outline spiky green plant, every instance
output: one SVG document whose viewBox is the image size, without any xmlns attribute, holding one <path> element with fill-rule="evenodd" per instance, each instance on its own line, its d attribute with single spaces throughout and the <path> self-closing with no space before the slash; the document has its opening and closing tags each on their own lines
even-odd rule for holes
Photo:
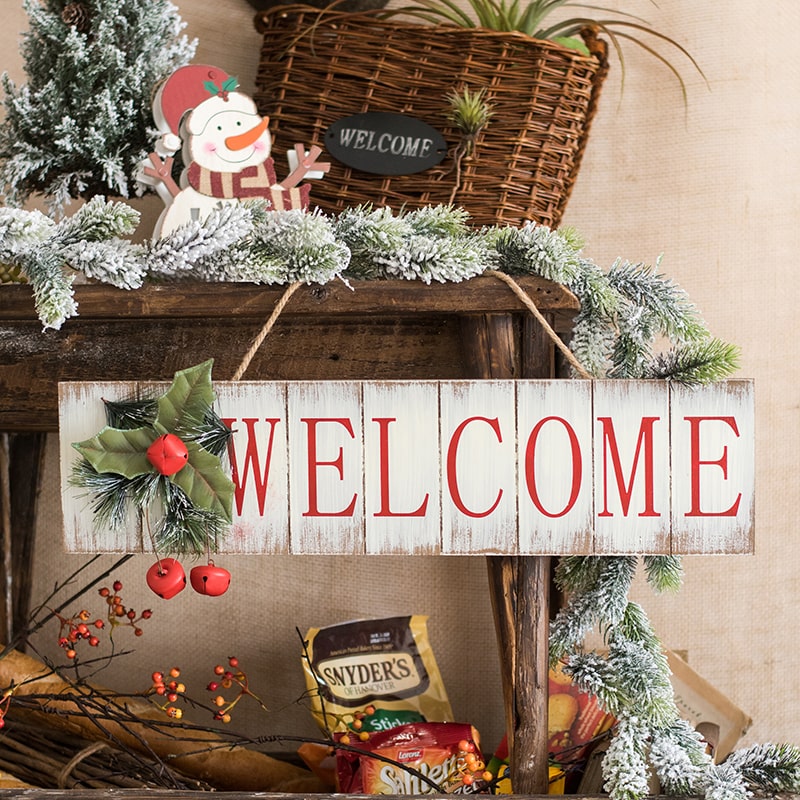
<svg viewBox="0 0 800 800">
<path fill-rule="evenodd" d="M 389 15 L 407 14 L 434 24 L 443 24 L 471 28 L 475 27 L 504 32 L 519 32 L 537 39 L 549 40 L 578 51 L 588 56 L 589 50 L 583 40 L 583 32 L 594 29 L 610 41 L 622 66 L 623 80 L 625 63 L 622 42 L 631 42 L 661 62 L 676 77 L 685 103 L 687 99 L 686 84 L 679 69 L 659 49 L 659 45 L 667 45 L 684 57 L 701 76 L 705 77 L 699 64 L 686 48 L 668 35 L 660 32 L 644 19 L 629 12 L 616 12 L 605 7 L 562 0 L 467 0 L 466 4 L 451 0 L 413 0 L 412 4 L 384 12 Z M 575 15 L 553 21 L 552 14 L 561 9 L 577 9 Z M 606 18 L 606 12 L 615 15 Z"/>
</svg>

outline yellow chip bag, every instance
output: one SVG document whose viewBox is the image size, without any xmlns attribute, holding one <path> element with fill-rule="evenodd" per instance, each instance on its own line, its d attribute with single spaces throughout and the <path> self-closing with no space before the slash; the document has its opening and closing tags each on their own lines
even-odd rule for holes
<svg viewBox="0 0 800 800">
<path fill-rule="evenodd" d="M 356 720 L 356 727 L 371 732 L 390 729 L 399 725 L 417 721 L 453 722 L 452 710 L 427 635 L 427 616 L 412 615 L 382 619 L 358 620 L 321 628 L 312 628 L 307 632 L 303 664 L 314 716 L 322 731 L 332 732 L 348 730 Z"/>
</svg>

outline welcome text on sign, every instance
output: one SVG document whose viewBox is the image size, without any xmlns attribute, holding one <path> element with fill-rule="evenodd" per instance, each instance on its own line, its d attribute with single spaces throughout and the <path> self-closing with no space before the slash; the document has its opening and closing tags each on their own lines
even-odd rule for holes
<svg viewBox="0 0 800 800">
<path fill-rule="evenodd" d="M 269 406 L 275 413 L 224 415 L 236 432 L 231 450 L 237 512 L 244 520 L 276 518 L 290 533 L 290 547 L 306 552 L 318 542 L 343 539 L 370 552 L 405 552 L 409 546 L 422 552 L 561 552 L 579 543 L 584 552 L 670 551 L 676 532 L 691 552 L 739 538 L 752 524 L 752 386 L 741 381 L 692 391 L 654 382 L 488 381 L 362 383 L 313 382 L 272 385 Z"/>
</svg>

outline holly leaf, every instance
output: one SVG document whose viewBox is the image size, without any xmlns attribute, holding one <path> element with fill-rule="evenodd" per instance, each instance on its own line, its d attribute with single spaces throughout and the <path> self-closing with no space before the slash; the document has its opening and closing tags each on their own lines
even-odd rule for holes
<svg viewBox="0 0 800 800">
<path fill-rule="evenodd" d="M 236 90 L 238 86 L 238 78 L 231 76 L 226 79 L 222 84 L 222 90 L 230 92 Z"/>
<path fill-rule="evenodd" d="M 232 505 L 234 490 L 233 482 L 223 469 L 219 458 L 191 441 L 185 442 L 189 454 L 188 463 L 178 472 L 170 477 L 171 481 L 185 492 L 195 506 L 214 512 L 224 517 L 228 522 L 232 522 Z"/>
<path fill-rule="evenodd" d="M 211 81 L 204 81 L 203 85 L 206 90 L 213 96 L 219 94 L 219 89 L 216 84 Z"/>
<path fill-rule="evenodd" d="M 154 471 L 145 453 L 156 437 L 154 432 L 148 428 L 139 428 L 128 430 L 106 427 L 90 439 L 77 443 L 73 443 L 73 447 L 80 452 L 98 473 L 115 473 L 131 479 L 143 474 Z"/>
<path fill-rule="evenodd" d="M 213 358 L 200 364 L 175 373 L 172 384 L 166 393 L 157 400 L 158 412 L 153 426 L 160 433 L 172 433 L 182 438 L 196 431 L 197 427 L 203 424 L 207 411 L 214 403 L 214 395 L 211 379 L 211 369 L 213 365 Z"/>
</svg>

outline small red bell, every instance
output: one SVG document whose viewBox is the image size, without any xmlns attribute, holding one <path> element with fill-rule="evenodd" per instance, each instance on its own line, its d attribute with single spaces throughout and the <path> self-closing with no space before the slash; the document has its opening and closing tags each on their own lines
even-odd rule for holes
<svg viewBox="0 0 800 800">
<path fill-rule="evenodd" d="M 178 561 L 172 558 L 163 558 L 155 562 L 148 570 L 146 574 L 146 581 L 150 589 L 162 599 L 169 600 L 185 588 L 186 580 L 184 569 Z"/>
<path fill-rule="evenodd" d="M 231 575 L 226 569 L 216 566 L 213 561 L 209 561 L 207 565 L 200 565 L 193 568 L 190 572 L 190 581 L 193 589 L 200 594 L 211 596 L 218 596 L 224 594 L 229 587 L 231 579 Z"/>
<path fill-rule="evenodd" d="M 168 476 L 178 473 L 188 462 L 188 450 L 182 440 L 176 435 L 168 433 L 160 436 L 151 444 L 146 453 L 148 460 L 161 475 Z"/>
</svg>

